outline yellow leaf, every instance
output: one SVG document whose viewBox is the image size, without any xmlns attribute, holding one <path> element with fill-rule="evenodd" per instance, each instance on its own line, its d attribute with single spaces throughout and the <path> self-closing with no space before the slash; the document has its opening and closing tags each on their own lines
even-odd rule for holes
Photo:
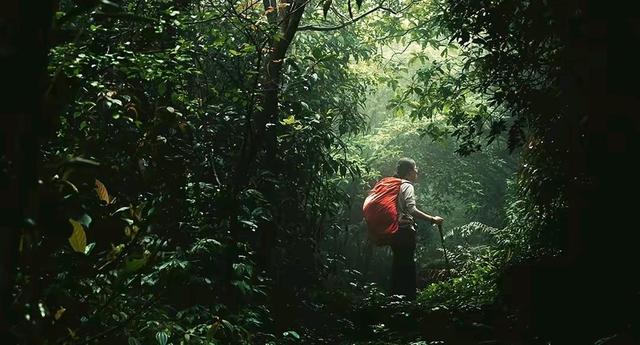
<svg viewBox="0 0 640 345">
<path fill-rule="evenodd" d="M 76 252 L 85 253 L 86 245 L 86 234 L 81 223 L 69 218 L 69 222 L 73 225 L 73 231 L 72 235 L 68 239 L 71 246 Z"/>
<path fill-rule="evenodd" d="M 111 203 L 111 198 L 108 193 L 107 189 L 103 183 L 97 179 L 95 181 L 95 189 L 99 199 L 109 204 Z"/>
<path fill-rule="evenodd" d="M 66 310 L 64 307 L 60 307 L 56 312 L 54 316 L 54 319 L 57 320 L 61 318 L 63 314 Z"/>
<path fill-rule="evenodd" d="M 69 335 L 74 339 L 78 338 L 77 337 L 76 332 L 69 328 L 67 328 Z"/>
</svg>

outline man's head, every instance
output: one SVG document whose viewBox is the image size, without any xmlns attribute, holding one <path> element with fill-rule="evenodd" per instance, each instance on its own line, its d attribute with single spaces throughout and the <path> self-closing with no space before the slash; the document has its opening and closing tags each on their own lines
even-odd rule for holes
<svg viewBox="0 0 640 345">
<path fill-rule="evenodd" d="M 397 177 L 408 180 L 414 182 L 417 178 L 417 174 L 418 170 L 416 164 L 414 160 L 410 158 L 402 158 L 398 160 L 396 168 L 396 173 Z"/>
</svg>

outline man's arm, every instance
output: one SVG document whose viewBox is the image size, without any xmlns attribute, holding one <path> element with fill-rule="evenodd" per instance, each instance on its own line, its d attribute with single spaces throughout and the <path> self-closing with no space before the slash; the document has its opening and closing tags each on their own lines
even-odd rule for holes
<svg viewBox="0 0 640 345">
<path fill-rule="evenodd" d="M 444 219 L 442 217 L 429 215 L 421 211 L 414 206 L 413 207 L 409 209 L 409 212 L 413 217 L 427 221 L 429 221 L 435 224 L 440 224 L 442 223 Z"/>
<path fill-rule="evenodd" d="M 407 207 L 408 212 L 415 218 L 420 219 L 431 222 L 437 224 L 441 224 L 445 220 L 441 217 L 429 215 L 417 209 L 416 204 L 415 195 L 413 185 L 407 184 L 404 191 L 405 203 Z"/>
</svg>

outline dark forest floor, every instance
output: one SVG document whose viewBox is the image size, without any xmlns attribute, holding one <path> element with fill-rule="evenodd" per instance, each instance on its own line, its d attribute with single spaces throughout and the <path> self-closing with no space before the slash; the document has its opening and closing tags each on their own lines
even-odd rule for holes
<svg viewBox="0 0 640 345">
<path fill-rule="evenodd" d="M 481 308 L 470 308 L 466 310 L 449 310 L 441 306 L 431 307 L 409 302 L 398 302 L 383 306 L 371 306 L 355 310 L 350 318 L 353 323 L 353 333 L 344 335 L 348 337 L 339 341 L 343 344 L 457 344 L 461 345 L 472 344 L 537 344 L 533 340 L 526 336 L 526 330 L 519 329 L 514 317 L 510 316 L 497 306 L 489 306 Z"/>
<path fill-rule="evenodd" d="M 577 345 L 585 344 L 594 345 L 633 345 L 640 344 L 629 331 L 624 329 L 590 338 L 586 340 L 580 336 L 588 333 L 587 324 L 581 332 L 580 325 L 572 325 L 570 320 L 556 325 L 556 333 L 546 333 L 545 337 L 539 336 L 545 332 L 531 327 L 531 320 L 526 320 L 523 314 L 516 315 L 508 308 L 499 302 L 485 306 L 450 309 L 444 306 L 428 305 L 387 296 L 384 303 L 367 301 L 349 307 L 345 304 L 333 306 L 327 305 L 311 314 L 306 315 L 311 322 L 304 332 L 305 343 L 314 344 L 384 345 L 391 344 L 432 345 Z"/>
</svg>

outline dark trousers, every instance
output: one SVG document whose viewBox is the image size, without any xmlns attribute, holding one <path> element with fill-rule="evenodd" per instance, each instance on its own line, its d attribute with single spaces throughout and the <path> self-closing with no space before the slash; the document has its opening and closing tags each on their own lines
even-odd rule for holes
<svg viewBox="0 0 640 345">
<path fill-rule="evenodd" d="M 391 243 L 393 255 L 391 278 L 391 294 L 405 295 L 409 299 L 413 300 L 416 296 L 416 265 L 414 256 L 416 247 L 415 232 L 412 228 L 401 228 L 395 235 Z"/>
</svg>

